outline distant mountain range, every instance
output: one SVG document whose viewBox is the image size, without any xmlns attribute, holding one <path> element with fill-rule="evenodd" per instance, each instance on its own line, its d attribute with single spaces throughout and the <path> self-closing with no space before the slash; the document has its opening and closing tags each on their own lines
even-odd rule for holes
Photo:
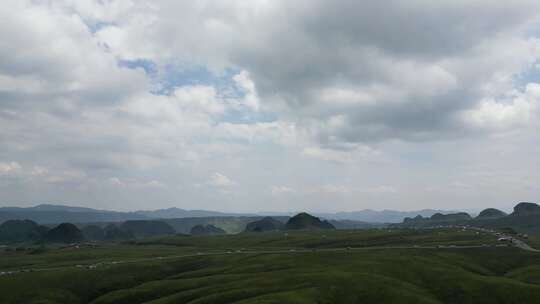
<svg viewBox="0 0 540 304">
<path fill-rule="evenodd" d="M 540 205 L 528 202 L 521 202 L 516 205 L 511 214 L 507 214 L 503 211 L 492 208 L 485 209 L 477 216 L 473 218 L 468 214 L 463 212 L 450 214 L 435 214 L 430 217 L 424 217 L 420 215 L 413 217 L 405 218 L 402 223 L 392 225 L 395 227 L 406 228 L 424 228 L 442 226 L 449 226 L 464 225 L 480 227 L 497 228 L 511 228 L 513 231 L 521 233 L 540 233 Z"/>
<path fill-rule="evenodd" d="M 226 216 L 254 216 L 258 214 L 252 214 L 244 213 L 227 213 L 215 211 L 199 210 L 187 210 L 173 207 L 175 208 L 160 209 L 156 210 L 143 210 L 135 211 L 135 213 L 149 218 L 160 218 L 164 219 L 175 218 L 207 217 Z"/>
<path fill-rule="evenodd" d="M 447 214 L 457 211 L 426 209 L 415 211 L 407 211 L 385 210 L 380 211 L 368 209 L 358 211 L 330 213 L 311 213 L 315 216 L 330 220 L 349 220 L 374 223 L 396 223 L 401 222 L 404 218 L 419 215 L 427 217 L 437 213 Z M 274 212 L 240 213 L 228 213 L 204 210 L 188 210 L 177 208 L 168 208 L 149 211 L 137 211 L 134 213 L 151 218 L 181 218 L 202 217 L 245 216 L 292 216 L 300 212 Z"/>
<path fill-rule="evenodd" d="M 220 233 L 238 233 L 244 231 L 259 231 L 278 230 L 280 226 L 289 229 L 351 229 L 380 228 L 388 226 L 400 228 L 422 228 L 463 225 L 507 229 L 516 233 L 540 233 L 540 206 L 533 203 L 518 203 L 510 215 L 493 208 L 485 209 L 475 217 L 463 212 L 450 213 L 438 210 L 402 211 L 385 210 L 381 211 L 368 210 L 310 215 L 305 213 L 299 213 L 294 216 L 278 215 L 271 218 L 258 214 L 246 214 L 173 208 L 150 211 L 121 212 L 78 207 L 44 204 L 28 208 L 0 207 L 0 241 L 35 240 L 48 240 L 49 230 L 51 235 L 64 226 L 66 232 L 58 231 L 59 235 L 78 232 L 68 226 L 55 225 L 62 223 L 72 223 L 88 239 L 127 239 L 146 236 L 172 234 L 176 233 L 185 234 L 192 234 L 193 227 L 200 226 L 203 235 L 205 229 L 212 233 L 212 227 L 220 228 Z M 53 234 L 49 239 L 56 239 Z"/>
<path fill-rule="evenodd" d="M 14 219 L 28 219 L 40 224 L 55 224 L 64 222 L 83 223 L 106 222 L 119 222 L 131 220 L 160 219 L 184 218 L 236 216 L 244 216 L 244 214 L 223 213 L 223 212 L 199 210 L 187 210 L 176 208 L 163 209 L 148 211 L 122 212 L 70 206 L 46 204 L 42 204 L 32 207 L 23 208 L 21 207 L 0 207 L 0 223 Z"/>
<path fill-rule="evenodd" d="M 364 209 L 364 210 L 348 212 L 326 213 L 313 213 L 315 216 L 327 219 L 336 220 L 351 220 L 375 223 L 398 223 L 402 221 L 407 217 L 413 217 L 419 215 L 426 217 L 439 213 L 445 214 L 457 212 L 456 211 L 427 209 L 415 211 L 407 211 L 385 210 L 380 211 L 368 209 Z"/>
<path fill-rule="evenodd" d="M 192 218 L 215 217 L 260 217 L 264 215 L 270 215 L 291 216 L 296 213 L 271 212 L 257 213 L 231 213 L 203 210 L 188 210 L 177 208 L 173 208 L 153 210 L 142 210 L 131 212 L 122 212 L 70 206 L 47 204 L 42 204 L 32 207 L 23 208 L 21 207 L 0 207 L 0 223 L 13 219 L 28 219 L 40 224 L 56 224 L 64 222 L 81 223 L 108 222 L 118 222 L 130 220 L 161 219 Z M 316 216 L 328 220 L 343 220 L 356 221 L 368 223 L 400 223 L 404 218 L 419 215 L 427 217 L 437 213 L 450 213 L 453 211 L 436 210 L 428 209 L 416 211 L 405 211 L 385 210 L 379 211 L 366 209 L 361 211 L 328 213 L 312 213 Z"/>
<path fill-rule="evenodd" d="M 117 212 L 113 211 L 99 210 L 89 208 L 44 204 L 33 207 L 26 208 L 12 207 L 4 207 L 0 208 L 0 223 L 10 220 L 22 220 L 26 219 L 31 220 L 39 224 L 55 224 L 65 222 L 79 223 L 98 222 L 114 222 L 130 220 L 145 219 L 149 218 L 136 213 L 128 212 Z"/>
</svg>

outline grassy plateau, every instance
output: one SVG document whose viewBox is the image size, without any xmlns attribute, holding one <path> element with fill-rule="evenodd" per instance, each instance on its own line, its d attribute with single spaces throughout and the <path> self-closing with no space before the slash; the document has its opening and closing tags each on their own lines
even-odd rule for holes
<svg viewBox="0 0 540 304">
<path fill-rule="evenodd" d="M 0 271 L 11 273 L 0 276 L 0 303 L 250 303 L 519 303 L 540 303 L 540 253 L 525 251 L 519 248 L 497 245 L 496 238 L 492 235 L 471 230 L 453 229 L 411 230 L 349 230 L 247 233 L 234 235 L 197 237 L 179 236 L 143 239 L 127 243 L 97 243 L 90 246 L 48 246 L 39 250 L 7 251 L 0 253 Z"/>
</svg>

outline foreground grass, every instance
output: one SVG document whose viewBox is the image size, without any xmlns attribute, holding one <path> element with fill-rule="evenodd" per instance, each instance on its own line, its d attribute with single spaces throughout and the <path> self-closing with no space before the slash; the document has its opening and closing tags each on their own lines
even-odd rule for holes
<svg viewBox="0 0 540 304">
<path fill-rule="evenodd" d="M 52 268 L 80 264 L 84 265 L 93 264 L 99 262 L 106 262 L 122 260 L 138 259 L 159 256 L 167 256 L 192 253 L 196 251 L 196 248 L 178 247 L 162 245 L 148 246 L 136 246 L 127 244 L 113 243 L 102 243 L 92 248 L 82 248 L 76 249 L 72 247 L 66 248 L 47 248 L 44 253 L 34 254 L 30 252 L 23 253 L 17 252 L 8 252 L 0 253 L 0 271 L 7 271 L 15 269 L 44 268 Z"/>
<path fill-rule="evenodd" d="M 472 303 L 537 303 L 540 299 L 540 255 L 513 248 L 484 247 L 467 249 L 378 249 L 362 250 L 291 252 L 276 254 L 235 253 L 211 256 L 195 256 L 178 259 L 159 260 L 103 266 L 92 270 L 70 267 L 49 271 L 24 273 L 0 277 L 0 303 L 222 303 Z M 91 259 L 107 256 L 107 250 L 117 257 L 161 256 L 181 252 L 242 248 L 317 248 L 377 246 L 418 245 L 434 244 L 437 239 L 449 244 L 478 244 L 493 241 L 489 237 L 456 230 L 423 231 L 311 232 L 290 233 L 286 236 L 276 233 L 200 238 L 176 237 L 150 240 L 129 245 L 104 246 Z M 54 251 L 43 254 L 36 266 L 55 258 L 59 260 L 65 253 Z M 27 254 L 18 258 L 29 263 Z M 77 253 L 70 253 L 65 258 L 74 258 Z"/>
</svg>

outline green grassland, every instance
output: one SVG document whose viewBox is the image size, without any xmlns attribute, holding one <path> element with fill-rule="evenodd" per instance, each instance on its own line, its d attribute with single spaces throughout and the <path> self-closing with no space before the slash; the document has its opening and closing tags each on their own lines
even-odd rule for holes
<svg viewBox="0 0 540 304">
<path fill-rule="evenodd" d="M 0 303 L 259 303 L 536 303 L 540 303 L 540 254 L 511 247 L 494 247 L 495 238 L 490 235 L 456 229 L 434 230 L 371 230 L 256 233 L 222 236 L 192 237 L 181 236 L 147 239 L 121 244 L 103 243 L 94 248 L 51 248 L 42 253 L 6 252 L 0 254 L 0 270 L 27 268 L 35 271 L 0 276 Z M 94 269 L 81 268 L 73 265 L 120 260 L 124 263 L 103 265 Z M 470 245 L 488 245 L 476 248 L 458 248 Z M 58 268 L 38 271 L 54 265 Z M 150 257 L 166 258 L 141 260 Z M 433 245 L 446 245 L 443 249 Z M 343 248 L 335 251 L 331 248 Z"/>
<path fill-rule="evenodd" d="M 84 247 L 77 249 L 70 247 L 48 246 L 44 253 L 35 254 L 30 251 L 25 253 L 15 252 L 8 252 L 0 253 L 0 271 L 7 271 L 15 269 L 46 268 L 52 268 L 80 264 L 84 265 L 102 262 L 145 258 L 150 257 L 175 255 L 189 253 L 193 253 L 195 249 L 181 248 L 166 245 L 144 246 L 136 246 L 119 243 L 99 243 L 94 248 L 88 247 Z"/>
<path fill-rule="evenodd" d="M 535 248 L 539 248 L 540 250 L 540 235 L 529 235 L 526 241 L 529 245 Z"/>
<path fill-rule="evenodd" d="M 251 248 L 333 248 L 356 247 L 391 246 L 438 245 L 467 245 L 492 244 L 496 241 L 492 235 L 485 233 L 479 233 L 472 230 L 450 229 L 444 229 L 423 230 L 405 229 L 340 230 L 300 231 L 274 232 L 262 233 L 245 233 L 212 238 L 204 237 L 168 237 L 152 239 L 148 239 L 138 242 L 138 244 L 165 244 L 183 247 L 194 247 L 208 249 Z"/>
</svg>

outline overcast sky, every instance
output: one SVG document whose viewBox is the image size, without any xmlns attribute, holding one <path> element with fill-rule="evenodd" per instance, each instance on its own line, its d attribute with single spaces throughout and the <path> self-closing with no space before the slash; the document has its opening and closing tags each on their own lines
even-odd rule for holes
<svg viewBox="0 0 540 304">
<path fill-rule="evenodd" d="M 519 201 L 538 201 L 540 190 L 540 0 L 493 1 L 489 0 L 291 1 L 283 0 L 205 1 L 69 0 L 41 1 L 5 0 L 0 7 L 0 206 L 28 206 L 46 202 L 120 210 L 151 209 L 170 207 L 232 211 L 344 211 L 368 208 L 411 210 L 425 208 L 459 209 L 510 208 Z"/>
</svg>

